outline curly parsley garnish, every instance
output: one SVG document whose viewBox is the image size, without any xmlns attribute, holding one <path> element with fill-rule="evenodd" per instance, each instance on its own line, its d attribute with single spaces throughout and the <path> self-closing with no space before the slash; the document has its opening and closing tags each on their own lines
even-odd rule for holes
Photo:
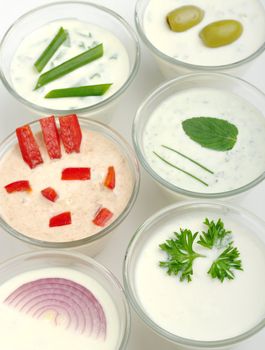
<svg viewBox="0 0 265 350">
<path fill-rule="evenodd" d="M 239 258 L 240 254 L 237 247 L 233 247 L 233 242 L 228 244 L 228 246 L 219 256 L 213 263 L 210 268 L 208 272 L 208 274 L 210 274 L 212 278 L 218 278 L 222 283 L 226 277 L 227 279 L 231 280 L 234 279 L 235 276 L 232 270 L 234 269 L 243 271 L 242 264 L 241 260 L 237 258 Z"/>
<path fill-rule="evenodd" d="M 198 234 L 197 232 L 193 234 L 190 230 L 186 229 L 184 230 L 180 229 L 180 233 L 175 232 L 176 239 L 167 240 L 166 243 L 160 245 L 160 248 L 168 254 L 169 259 L 166 261 L 160 262 L 160 267 L 166 267 L 168 275 L 179 275 L 180 282 L 186 280 L 189 282 L 191 281 L 191 277 L 193 274 L 193 262 L 197 257 L 204 257 L 193 250 L 193 245 L 196 238 Z"/>
<path fill-rule="evenodd" d="M 206 232 L 203 231 L 199 238 L 198 242 L 197 243 L 206 248 L 211 249 L 214 247 L 220 248 L 223 247 L 224 242 L 224 238 L 227 244 L 231 239 L 231 234 L 232 232 L 225 229 L 223 221 L 220 218 L 216 223 L 212 220 L 211 222 L 207 217 L 204 222 L 204 224 L 208 227 L 208 231 Z"/>
<path fill-rule="evenodd" d="M 235 278 L 233 270 L 243 270 L 241 260 L 239 259 L 240 255 L 239 249 L 233 246 L 234 242 L 232 240 L 232 232 L 225 229 L 223 221 L 219 218 L 217 222 L 211 221 L 207 217 L 203 223 L 208 227 L 207 233 L 203 231 L 196 242 L 196 241 L 199 232 L 193 233 L 188 229 L 180 229 L 180 233 L 175 232 L 175 238 L 171 239 L 160 245 L 160 247 L 168 256 L 168 260 L 160 262 L 160 266 L 167 268 L 167 273 L 170 275 L 174 275 L 179 276 L 180 281 L 192 281 L 191 277 L 193 274 L 193 262 L 197 257 L 206 257 L 196 252 L 193 247 L 195 242 L 196 243 L 207 249 L 215 249 L 219 250 L 224 249 L 222 253 L 214 260 L 208 272 L 208 273 L 213 279 L 217 278 L 222 282 L 226 279 L 231 280 Z"/>
</svg>

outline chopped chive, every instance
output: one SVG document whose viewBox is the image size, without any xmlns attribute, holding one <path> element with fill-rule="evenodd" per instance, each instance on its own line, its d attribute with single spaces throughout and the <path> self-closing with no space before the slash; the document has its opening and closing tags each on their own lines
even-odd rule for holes
<svg viewBox="0 0 265 350">
<path fill-rule="evenodd" d="M 58 98 L 75 97 L 96 96 L 100 96 L 104 94 L 109 88 L 112 84 L 100 84 L 96 85 L 82 86 L 69 88 L 59 89 L 52 90 L 45 95 L 45 98 Z"/>
<path fill-rule="evenodd" d="M 77 56 L 76 56 L 69 60 L 40 75 L 36 85 L 35 90 L 46 84 L 59 78 L 83 66 L 103 56 L 103 44 L 100 44 L 95 47 L 92 48 Z"/>
<path fill-rule="evenodd" d="M 181 172 L 182 172 L 196 180 L 203 184 L 203 185 L 208 186 L 209 186 L 208 184 L 199 178 L 192 174 L 186 171 L 185 170 L 178 167 L 171 163 L 155 152 L 153 152 L 158 158 L 167 164 L 180 171 Z"/>
<path fill-rule="evenodd" d="M 34 64 L 38 72 L 41 72 L 46 65 L 65 40 L 67 39 L 68 35 L 67 31 L 63 28 L 61 27 L 54 38 L 53 39 Z"/>
<path fill-rule="evenodd" d="M 185 158 L 189 160 L 206 171 L 212 174 L 213 174 L 215 173 L 198 162 L 185 155 L 177 150 L 169 147 L 165 145 L 163 145 L 161 146 L 176 153 Z"/>
</svg>

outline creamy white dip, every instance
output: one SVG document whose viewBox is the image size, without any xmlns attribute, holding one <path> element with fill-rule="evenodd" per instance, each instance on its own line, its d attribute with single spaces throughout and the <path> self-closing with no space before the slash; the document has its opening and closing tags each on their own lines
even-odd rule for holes
<svg viewBox="0 0 265 350">
<path fill-rule="evenodd" d="M 181 188 L 195 192 L 214 193 L 224 192 L 238 188 L 248 184 L 262 174 L 265 169 L 265 119 L 261 112 L 245 100 L 231 92 L 205 88 L 194 88 L 182 91 L 168 98 L 157 107 L 150 116 L 143 133 L 143 148 L 145 157 L 148 163 L 158 175 L 170 183 Z M 232 150 L 224 152 L 212 150 L 201 146 L 187 136 L 182 127 L 182 121 L 191 118 L 200 116 L 213 117 L 227 120 L 238 128 L 237 142 Z M 208 187 L 166 164 L 154 155 L 154 151 L 175 165 L 195 175 L 207 183 Z M 200 163 L 215 173 L 209 173 L 175 153 L 160 146 L 165 145 L 179 151 Z"/>
<path fill-rule="evenodd" d="M 40 148 L 44 163 L 31 170 L 28 165 L 24 162 L 17 144 L 10 149 L 0 161 L 0 171 L 1 175 L 0 184 L 0 215 L 12 228 L 25 235 L 40 240 L 58 242 L 63 242 L 77 240 L 93 235 L 103 228 L 94 225 L 92 221 L 100 207 L 106 207 L 114 214 L 108 224 L 117 218 L 127 205 L 133 191 L 133 177 L 128 163 L 125 157 L 115 144 L 108 138 L 97 132 L 87 130 L 83 128 L 82 132 L 83 136 L 81 146 L 80 153 L 66 154 L 62 146 L 62 158 L 57 160 L 50 160 L 45 147 L 41 134 L 36 134 L 36 139 Z M 84 181 L 61 181 L 62 169 L 70 167 L 91 167 L 91 179 Z M 66 226 L 49 228 L 49 218 L 69 210 L 72 216 L 72 224 Z M 29 180 L 32 192 L 21 192 L 7 193 L 3 186 L 18 180 Z M 113 191 L 103 185 L 109 166 L 114 166 L 116 175 L 116 185 Z M 52 202 L 43 197 L 40 191 L 50 186 L 55 189 L 59 197 L 56 202 Z"/>
<path fill-rule="evenodd" d="M 117 311 L 111 296 L 108 293 L 96 280 L 80 272 L 69 269 L 61 268 L 50 268 L 48 269 L 34 270 L 29 272 L 23 273 L 5 282 L 0 288 L 0 322 L 1 332 L 0 345 L 1 349 L 10 350 L 20 349 L 21 350 L 56 350 L 60 349 L 71 350 L 86 350 L 90 348 L 97 350 L 116 350 L 120 335 L 120 323 Z M 54 325 L 54 317 L 48 313 L 40 319 L 33 318 L 29 315 L 22 312 L 15 308 L 4 303 L 5 299 L 15 290 L 23 284 L 42 278 L 56 278 L 56 277 L 68 279 L 82 285 L 92 292 L 103 308 L 106 318 L 107 328 L 106 339 L 104 340 L 86 336 L 72 330 L 66 330 L 62 327 Z"/>
<path fill-rule="evenodd" d="M 158 325 L 169 332 L 181 337 L 197 340 L 208 341 L 221 340 L 239 335 L 249 330 L 265 318 L 265 277 L 264 273 L 265 265 L 265 247 L 263 242 L 258 239 L 256 233 L 248 227 L 244 227 L 241 218 L 228 217 L 225 213 L 221 217 L 227 229 L 232 230 L 233 234 L 234 245 L 239 249 L 244 271 L 235 271 L 235 279 L 230 281 L 226 280 L 222 283 L 216 279 L 212 279 L 207 273 L 213 261 L 221 252 L 207 250 L 195 243 L 193 248 L 199 253 L 208 257 L 194 260 L 192 282 L 180 282 L 177 276 L 169 276 L 164 268 L 159 267 L 159 262 L 167 260 L 167 255 L 158 246 L 174 236 L 174 231 L 179 232 L 180 227 L 190 229 L 194 232 L 207 229 L 202 223 L 207 216 L 211 220 L 217 220 L 220 215 L 212 211 L 208 212 L 203 208 L 191 212 L 183 211 L 177 215 L 167 216 L 167 220 L 152 226 L 152 230 L 145 240 L 137 258 L 134 279 L 136 294 L 141 306 L 149 317 Z"/>
<path fill-rule="evenodd" d="M 144 30 L 147 37 L 156 48 L 167 55 L 181 61 L 197 65 L 210 66 L 216 66 L 230 64 L 241 60 L 249 56 L 259 49 L 265 41 L 265 12 L 264 7 L 259 0 L 235 0 L 231 1 L 225 0 L 195 0 L 188 3 L 186 0 L 150 0 L 147 6 L 144 17 Z M 199 36 L 200 30 L 210 23 L 226 19 L 234 19 L 240 21 L 244 28 L 242 36 L 232 44 L 218 48 L 209 48 L 204 45 Z M 179 33 L 171 31 L 166 21 L 167 14 L 173 10 L 184 5 L 194 5 L 199 7 L 205 11 L 205 16 L 201 23 L 190 29 L 184 32 Z"/>
<path fill-rule="evenodd" d="M 130 66 L 128 55 L 126 50 L 119 39 L 110 32 L 96 25 L 73 19 L 68 19 L 51 22 L 34 31 L 29 35 L 24 38 L 14 55 L 10 68 L 10 72 L 13 86 L 17 93 L 32 103 L 48 108 L 70 110 L 94 105 L 106 99 L 120 89 L 127 79 L 129 74 Z M 57 33 L 61 26 L 68 31 L 69 37 L 57 51 L 48 63 L 41 73 L 45 72 L 99 44 L 102 43 L 104 48 L 104 55 L 100 58 L 44 86 L 36 90 L 34 90 L 39 74 L 34 66 L 35 62 Z M 103 96 L 76 97 L 68 98 L 46 99 L 44 97 L 50 90 L 88 85 L 104 84 L 105 83 L 111 83 L 113 84 Z"/>
</svg>

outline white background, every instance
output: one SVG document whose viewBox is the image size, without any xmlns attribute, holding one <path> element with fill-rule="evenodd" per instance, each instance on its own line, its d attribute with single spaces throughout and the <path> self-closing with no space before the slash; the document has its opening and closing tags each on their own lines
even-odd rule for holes
<svg viewBox="0 0 265 350">
<path fill-rule="evenodd" d="M 102 263 L 115 273 L 121 281 L 122 262 L 128 242 L 139 225 L 153 213 L 170 203 L 150 177 L 142 169 L 142 178 L 140 192 L 135 206 L 129 216 L 115 232 L 110 243 L 96 259 Z M 138 75 L 119 105 L 112 124 L 125 138 L 131 140 L 131 124 L 138 106 L 147 94 L 161 83 L 163 79 L 158 70 L 152 57 L 145 47 L 141 43 L 142 51 L 142 60 Z M 9 95 L 0 82 L 0 141 L 14 130 L 17 126 L 33 120 L 35 115 Z M 133 312 L 132 329 L 128 350 L 172 350 L 177 348 L 157 336 L 140 321 Z M 32 8 L 50 2 L 39 0 L 0 0 L 0 36 L 1 38 L 10 25 L 21 15 Z M 249 193 L 244 199 L 239 204 L 251 210 L 264 219 L 265 205 L 265 183 L 262 183 Z M 99 0 L 94 2 L 104 5 L 116 11 L 134 26 L 134 10 L 135 0 Z M 265 92 L 265 54 L 262 54 L 243 77 Z M 4 232 L 0 230 L 0 261 L 29 249 L 24 245 L 11 238 Z M 253 338 L 238 347 L 239 350 L 260 350 L 265 348 L 265 329 Z"/>
</svg>

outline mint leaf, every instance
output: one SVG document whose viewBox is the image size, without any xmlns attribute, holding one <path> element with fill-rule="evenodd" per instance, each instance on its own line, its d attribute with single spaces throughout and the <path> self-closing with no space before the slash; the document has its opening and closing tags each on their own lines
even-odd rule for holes
<svg viewBox="0 0 265 350">
<path fill-rule="evenodd" d="M 236 126 L 225 120 L 216 118 L 208 117 L 195 117 L 186 120 L 182 122 L 182 126 L 186 134 L 194 141 L 198 143 L 203 147 L 211 149 L 218 151 L 226 151 L 231 150 L 234 146 L 237 140 L 238 130 Z"/>
</svg>

